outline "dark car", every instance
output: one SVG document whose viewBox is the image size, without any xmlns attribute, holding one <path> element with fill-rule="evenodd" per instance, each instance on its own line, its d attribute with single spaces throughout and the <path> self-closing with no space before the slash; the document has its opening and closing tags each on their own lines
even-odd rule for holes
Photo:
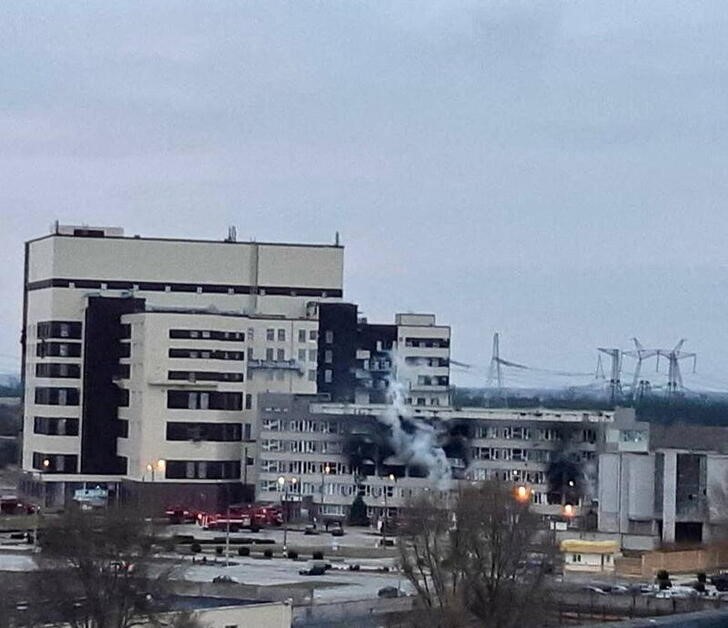
<svg viewBox="0 0 728 628">
<path fill-rule="evenodd" d="M 378 597 L 383 598 L 395 598 L 400 597 L 401 593 L 397 587 L 391 586 L 387 586 L 382 588 L 378 592 Z"/>
<path fill-rule="evenodd" d="M 716 588 L 719 592 L 723 592 L 728 591 L 728 573 L 724 572 L 710 577 L 711 582 Z"/>
<path fill-rule="evenodd" d="M 312 561 L 307 568 L 299 570 L 299 574 L 301 575 L 320 576 L 325 575 L 328 566 L 325 562 L 321 561 Z"/>
</svg>

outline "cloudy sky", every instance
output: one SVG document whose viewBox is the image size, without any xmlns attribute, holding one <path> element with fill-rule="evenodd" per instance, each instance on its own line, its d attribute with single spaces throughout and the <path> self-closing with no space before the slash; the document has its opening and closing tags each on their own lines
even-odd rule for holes
<svg viewBox="0 0 728 628">
<path fill-rule="evenodd" d="M 346 246 L 346 298 L 359 302 L 370 319 L 389 319 L 394 311 L 434 311 L 454 329 L 454 359 L 479 365 L 488 364 L 492 332 L 501 331 L 503 357 L 552 369 L 588 371 L 596 366 L 596 346 L 626 346 L 635 334 L 647 345 L 669 347 L 683 336 L 698 354 L 699 383 L 728 388 L 728 270 L 726 263 L 728 224 L 728 12 L 724 1 L 417 2 L 63 2 L 5 1 L 0 9 L 0 241 L 0 372 L 17 364 L 24 240 L 46 233 L 52 221 L 118 225 L 144 235 L 222 238 L 232 223 L 242 238 L 330 242 L 338 229 Z M 476 384 L 483 372 L 459 375 L 460 383 Z"/>
</svg>

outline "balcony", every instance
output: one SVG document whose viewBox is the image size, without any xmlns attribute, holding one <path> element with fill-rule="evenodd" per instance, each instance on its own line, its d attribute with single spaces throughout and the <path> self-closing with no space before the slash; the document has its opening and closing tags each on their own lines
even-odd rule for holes
<svg viewBox="0 0 728 628">
<path fill-rule="evenodd" d="M 296 360 L 277 360 L 255 359 L 248 360 L 248 370 L 255 369 L 255 370 L 266 369 L 270 369 L 296 371 L 300 373 L 304 372 L 304 366 Z"/>
</svg>

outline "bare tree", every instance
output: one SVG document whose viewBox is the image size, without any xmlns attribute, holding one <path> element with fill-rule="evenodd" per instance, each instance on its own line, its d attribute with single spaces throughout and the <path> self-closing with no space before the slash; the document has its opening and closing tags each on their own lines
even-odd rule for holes
<svg viewBox="0 0 728 628">
<path fill-rule="evenodd" d="M 442 627 L 481 625 L 497 628 L 507 628 L 526 625 L 537 626 L 544 617 L 544 576 L 551 563 L 550 551 L 541 544 L 544 537 L 540 518 L 528 508 L 528 504 L 518 500 L 508 485 L 496 482 L 485 482 L 478 486 L 466 488 L 448 501 L 433 492 L 418 496 L 409 506 L 403 518 L 399 546 L 401 568 L 415 589 L 428 620 Z"/>
<path fill-rule="evenodd" d="M 158 604 L 167 594 L 170 576 L 175 565 L 165 567 L 163 562 L 154 561 L 153 550 L 156 539 L 154 525 L 139 513 L 128 509 L 111 507 L 102 511 L 84 512 L 78 508 L 71 508 L 57 520 L 49 523 L 40 538 L 42 551 L 38 566 L 53 569 L 38 571 L 39 589 L 43 591 L 44 603 L 38 606 L 39 612 L 67 623 L 76 628 L 130 628 L 135 625 L 153 623 L 173 624 L 175 618 L 166 614 Z"/>
</svg>

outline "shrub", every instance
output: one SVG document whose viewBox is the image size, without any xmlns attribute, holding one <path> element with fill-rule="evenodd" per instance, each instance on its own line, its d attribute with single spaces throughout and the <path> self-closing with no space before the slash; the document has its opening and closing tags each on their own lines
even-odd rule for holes
<svg viewBox="0 0 728 628">
<path fill-rule="evenodd" d="M 289 550 L 287 553 L 287 557 L 290 559 L 294 560 L 298 559 L 298 552 L 294 550 Z"/>
<path fill-rule="evenodd" d="M 242 546 L 238 548 L 238 555 L 241 556 L 249 556 L 250 554 L 250 549 L 251 548 Z"/>
<path fill-rule="evenodd" d="M 216 554 L 218 555 L 222 555 L 223 551 L 223 547 L 221 546 L 217 546 L 215 549 Z"/>
<path fill-rule="evenodd" d="M 267 558 L 272 558 L 273 554 L 273 551 L 270 549 L 266 549 L 263 553 L 264 557 Z"/>
<path fill-rule="evenodd" d="M 350 508 L 348 519 L 349 525 L 358 526 L 368 526 L 370 522 L 367 513 L 367 507 L 361 495 L 357 495 Z"/>
<path fill-rule="evenodd" d="M 315 560 L 323 560 L 324 556 L 323 552 L 319 551 L 315 551 L 314 553 L 313 551 L 312 559 Z"/>
<path fill-rule="evenodd" d="M 697 574 L 697 582 L 705 584 L 707 581 L 707 577 L 705 573 L 703 572 L 701 572 Z"/>
<path fill-rule="evenodd" d="M 661 590 L 663 590 L 671 587 L 671 583 L 669 575 L 667 571 L 663 569 L 658 571 L 656 577 L 656 582 Z"/>
<path fill-rule="evenodd" d="M 195 554 L 200 553 L 202 550 L 201 545 L 196 542 L 191 544 L 191 552 Z"/>
</svg>

